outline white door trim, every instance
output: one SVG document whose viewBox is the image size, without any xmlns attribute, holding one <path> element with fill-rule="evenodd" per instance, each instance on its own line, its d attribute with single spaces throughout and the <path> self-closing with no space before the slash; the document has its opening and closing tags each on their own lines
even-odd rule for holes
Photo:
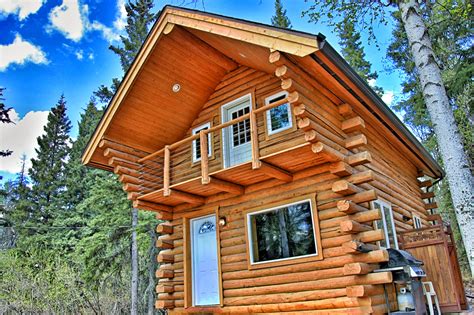
<svg viewBox="0 0 474 315">
<path fill-rule="evenodd" d="M 231 120 L 227 115 L 227 113 L 231 108 L 247 101 L 249 102 L 250 110 L 251 111 L 253 110 L 252 93 L 248 93 L 221 106 L 221 124 Z M 222 141 L 222 145 L 223 167 L 226 168 L 230 166 L 230 150 L 228 140 L 228 131 L 230 127 L 222 129 L 221 137 Z"/>
</svg>

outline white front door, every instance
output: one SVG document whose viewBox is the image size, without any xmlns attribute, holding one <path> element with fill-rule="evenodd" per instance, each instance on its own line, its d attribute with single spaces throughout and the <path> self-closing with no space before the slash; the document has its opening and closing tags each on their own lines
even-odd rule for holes
<svg viewBox="0 0 474 315">
<path fill-rule="evenodd" d="M 191 250 L 192 263 L 193 301 L 193 305 L 214 305 L 220 303 L 218 265 L 217 250 L 216 227 L 216 220 L 214 215 L 202 217 L 191 220 L 191 228 L 190 232 L 192 241 Z"/>
<path fill-rule="evenodd" d="M 249 161 L 251 160 L 251 142 L 250 119 L 246 119 L 229 127 L 223 129 L 224 149 L 224 166 L 228 167 Z M 251 110 L 251 95 L 249 94 L 223 106 L 222 114 L 223 116 L 223 123 L 237 118 L 249 113 Z"/>
</svg>

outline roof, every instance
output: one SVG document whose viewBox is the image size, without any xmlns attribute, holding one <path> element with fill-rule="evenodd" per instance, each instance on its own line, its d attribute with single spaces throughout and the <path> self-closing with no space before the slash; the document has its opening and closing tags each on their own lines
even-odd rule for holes
<svg viewBox="0 0 474 315">
<path fill-rule="evenodd" d="M 197 115 L 224 75 L 242 64 L 269 73 L 274 73 L 275 66 L 269 63 L 268 56 L 270 50 L 277 50 L 292 56 L 305 63 L 315 62 L 324 67 L 342 84 L 379 120 L 425 165 L 425 173 L 435 177 L 443 177 L 444 173 L 439 165 L 414 136 L 381 99 L 330 45 L 321 34 L 315 35 L 224 16 L 171 6 L 165 6 L 107 108 L 83 154 L 83 164 L 110 170 L 99 143 L 104 138 L 118 140 L 137 149 L 150 153 L 160 149 L 166 144 L 175 142 L 183 138 Z M 179 96 L 172 92 L 171 86 L 178 82 L 183 88 Z M 137 130 L 130 128 L 130 124 L 142 127 Z M 179 117 L 167 115 L 176 113 L 179 108 Z"/>
</svg>

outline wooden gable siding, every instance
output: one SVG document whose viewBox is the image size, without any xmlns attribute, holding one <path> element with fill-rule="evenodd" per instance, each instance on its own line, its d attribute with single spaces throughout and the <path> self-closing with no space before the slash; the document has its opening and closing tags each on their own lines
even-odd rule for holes
<svg viewBox="0 0 474 315">
<path fill-rule="evenodd" d="M 225 104 L 241 96 L 251 93 L 254 96 L 252 101 L 254 108 L 262 107 L 265 103 L 265 98 L 273 94 L 281 91 L 280 80 L 273 75 L 243 66 L 242 66 L 228 74 L 223 78 L 209 99 L 204 105 L 202 110 L 187 132 L 186 137 L 191 135 L 193 129 L 207 123 L 211 123 L 211 127 L 221 123 L 221 107 Z M 257 126 L 260 152 L 260 156 L 265 156 L 276 152 L 281 151 L 305 142 L 303 132 L 295 128 L 290 132 L 283 132 L 279 134 L 275 134 L 269 137 L 267 136 L 264 113 L 257 116 Z M 186 144 L 171 152 L 171 185 L 201 176 L 201 167 L 200 163 L 193 163 L 192 154 L 192 144 Z M 221 139 L 223 134 L 220 131 L 212 133 L 211 141 L 212 155 L 209 159 L 209 173 L 215 172 L 223 168 Z"/>
</svg>

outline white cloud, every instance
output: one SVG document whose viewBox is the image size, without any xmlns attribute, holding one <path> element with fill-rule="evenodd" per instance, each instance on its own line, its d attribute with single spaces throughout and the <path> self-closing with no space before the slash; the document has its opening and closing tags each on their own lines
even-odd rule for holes
<svg viewBox="0 0 474 315">
<path fill-rule="evenodd" d="M 93 60 L 94 59 L 94 55 L 91 51 L 91 53 L 89 53 L 88 58 L 89 60 Z"/>
<path fill-rule="evenodd" d="M 43 4 L 43 0 L 0 0 L 0 12 L 7 15 L 12 14 L 17 14 L 20 21 L 24 20 L 28 15 L 36 13 L 40 9 Z"/>
<path fill-rule="evenodd" d="M 83 51 L 81 50 L 77 50 L 75 53 L 76 56 L 78 60 L 82 60 L 84 56 L 83 53 Z"/>
<path fill-rule="evenodd" d="M 368 85 L 371 87 L 375 87 L 376 85 L 376 79 L 369 79 L 368 81 Z"/>
<path fill-rule="evenodd" d="M 29 42 L 23 40 L 19 34 L 17 34 L 12 44 L 6 45 L 0 45 L 0 72 L 6 70 L 10 64 L 19 64 L 21 65 L 30 62 L 37 64 L 47 64 L 48 62 L 45 54 L 40 47 L 34 45 Z"/>
<path fill-rule="evenodd" d="M 50 22 L 49 29 L 55 29 L 63 33 L 67 38 L 77 42 L 81 40 L 85 33 L 95 31 L 97 31 L 101 33 L 104 39 L 111 43 L 120 39 L 119 32 L 125 28 L 127 15 L 125 8 L 125 0 L 118 0 L 117 5 L 117 15 L 116 19 L 113 23 L 113 27 L 107 26 L 96 20 L 92 21 L 89 20 L 89 8 L 86 4 L 81 5 L 79 0 L 63 0 L 62 4 L 54 8 L 49 15 Z"/>
<path fill-rule="evenodd" d="M 394 92 L 389 90 L 387 91 L 385 91 L 381 98 L 387 105 L 391 105 L 392 102 L 394 97 Z"/>
<path fill-rule="evenodd" d="M 63 3 L 59 6 L 55 7 L 50 13 L 49 18 L 51 23 L 51 27 L 56 29 L 64 34 L 66 38 L 70 39 L 77 42 L 83 37 L 84 31 L 84 26 L 83 19 L 84 13 L 87 13 L 89 7 L 85 6 L 81 7 L 78 0 L 63 0 Z"/>
<path fill-rule="evenodd" d="M 36 138 L 43 134 L 43 128 L 47 122 L 48 111 L 32 111 L 27 113 L 21 120 L 13 108 L 10 115 L 15 124 L 2 124 L 0 136 L 1 150 L 9 149 L 13 151 L 12 155 L 0 159 L 0 171 L 5 171 L 11 173 L 15 173 L 19 172 L 21 167 L 20 160 L 22 154 L 25 154 L 27 158 L 27 165 L 28 169 L 31 165 L 30 159 L 36 157 L 35 148 L 37 144 Z"/>
<path fill-rule="evenodd" d="M 120 30 L 124 30 L 127 23 L 127 12 L 125 6 L 125 0 L 118 0 L 117 2 L 117 6 L 118 14 L 116 20 L 114 21 L 114 25 L 115 29 Z"/>
<path fill-rule="evenodd" d="M 104 39 L 105 39 L 110 43 L 116 41 L 118 41 L 120 38 L 119 34 L 113 29 L 108 27 L 101 23 L 97 21 L 93 21 L 89 26 L 88 29 L 93 31 L 97 31 L 101 32 Z"/>
</svg>

